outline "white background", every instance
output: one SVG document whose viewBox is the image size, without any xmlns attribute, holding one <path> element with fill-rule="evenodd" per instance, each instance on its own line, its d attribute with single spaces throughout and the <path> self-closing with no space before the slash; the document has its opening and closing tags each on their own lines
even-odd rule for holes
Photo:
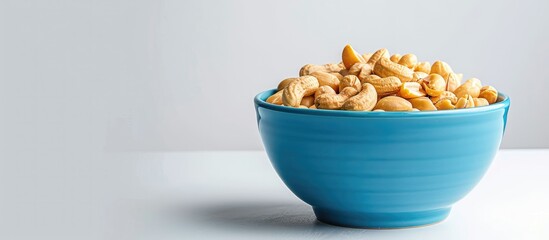
<svg viewBox="0 0 549 240">
<path fill-rule="evenodd" d="M 392 53 L 415 53 L 422 60 L 444 60 L 467 78 L 476 77 L 511 96 L 512 101 L 508 127 L 502 147 L 509 148 L 549 147 L 549 141 L 543 139 L 549 135 L 547 105 L 549 50 L 549 2 L 545 1 L 374 1 L 139 1 L 121 0 L 99 1 L 3 1 L 0 6 L 0 153 L 4 159 L 14 160 L 47 154 L 69 158 L 71 153 L 136 150 L 247 150 L 262 149 L 256 125 L 252 99 L 258 92 L 275 87 L 281 79 L 296 75 L 301 66 L 307 63 L 339 62 L 341 47 L 350 42 L 359 52 L 370 52 L 385 46 Z"/>
</svg>

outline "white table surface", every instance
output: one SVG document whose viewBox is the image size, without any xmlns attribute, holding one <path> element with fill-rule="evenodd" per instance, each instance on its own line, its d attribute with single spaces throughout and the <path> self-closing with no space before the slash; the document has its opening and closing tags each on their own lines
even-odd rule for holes
<svg viewBox="0 0 549 240">
<path fill-rule="evenodd" d="M 441 223 L 427 227 L 393 230 L 377 230 L 355 229 L 331 226 L 317 222 L 310 207 L 298 199 L 285 187 L 272 168 L 264 152 L 191 152 L 115 153 L 91 155 L 84 158 L 69 155 L 47 164 L 34 161 L 32 165 L 24 162 L 2 162 L 0 173 L 0 239 L 250 239 L 499 239 L 549 239 L 549 150 L 501 150 L 487 173 L 478 186 L 465 198 L 455 205 L 449 217 Z"/>
</svg>

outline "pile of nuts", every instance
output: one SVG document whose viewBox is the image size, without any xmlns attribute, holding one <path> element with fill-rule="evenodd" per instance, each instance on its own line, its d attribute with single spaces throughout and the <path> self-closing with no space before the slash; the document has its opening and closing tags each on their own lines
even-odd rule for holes
<svg viewBox="0 0 549 240">
<path fill-rule="evenodd" d="M 380 49 L 372 54 L 358 54 L 350 45 L 346 45 L 342 53 L 342 62 L 338 64 L 333 63 L 322 65 L 307 64 L 300 69 L 298 77 L 285 79 L 279 83 L 277 92 L 267 99 L 269 103 L 300 108 L 360 111 L 424 111 L 457 109 L 484 106 L 495 103 L 498 97 L 498 91 L 493 86 L 483 86 L 478 78 L 471 78 L 461 83 L 463 75 L 454 73 L 452 69 L 446 62 L 436 61 L 432 64 L 428 62 L 418 62 L 416 55 L 412 54 L 401 55 L 397 54 L 390 55 L 387 49 Z"/>
</svg>

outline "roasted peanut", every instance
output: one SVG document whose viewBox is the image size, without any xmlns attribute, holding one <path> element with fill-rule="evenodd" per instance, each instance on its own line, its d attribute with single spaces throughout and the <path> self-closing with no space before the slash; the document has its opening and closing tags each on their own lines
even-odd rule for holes
<svg viewBox="0 0 549 240">
<path fill-rule="evenodd" d="M 390 60 L 386 58 L 382 58 L 375 64 L 374 69 L 374 73 L 382 78 L 392 76 L 398 77 L 401 81 L 406 82 L 411 81 L 413 78 L 413 74 L 414 72 L 410 69 L 404 66 L 390 61 Z"/>
<path fill-rule="evenodd" d="M 291 78 L 287 78 L 281 81 L 278 86 L 277 89 L 278 91 L 282 90 L 291 82 L 299 78 L 292 77 Z"/>
<path fill-rule="evenodd" d="M 283 104 L 282 98 L 283 90 L 279 90 L 279 91 L 272 95 L 268 98 L 267 97 L 266 102 L 274 104 L 281 105 Z"/>
<path fill-rule="evenodd" d="M 309 107 L 303 105 L 299 105 L 298 108 L 303 108 L 308 109 Z"/>
<path fill-rule="evenodd" d="M 356 63 L 348 70 L 348 74 L 357 76 L 358 77 L 363 76 L 361 77 L 367 76 L 371 74 L 373 69 L 372 68 L 369 64 L 365 63 Z"/>
<path fill-rule="evenodd" d="M 420 111 L 420 110 L 416 108 L 413 108 L 409 111 Z"/>
<path fill-rule="evenodd" d="M 369 84 L 370 83 L 366 83 L 362 85 L 362 90 L 356 95 L 350 98 L 343 104 L 342 109 L 346 110 L 359 111 L 371 111 L 376 104 L 377 100 L 377 95 L 376 90 L 373 85 Z"/>
<path fill-rule="evenodd" d="M 398 63 L 399 61 L 402 57 L 402 55 L 398 54 L 393 54 L 392 56 L 391 54 L 390 60 L 395 63 Z"/>
<path fill-rule="evenodd" d="M 371 75 L 372 75 L 370 71 L 370 74 L 366 74 L 369 72 L 367 71 L 363 71 L 365 70 L 361 71 L 357 77 L 360 79 L 362 79 L 366 78 Z M 373 69 L 372 70 L 373 72 Z"/>
<path fill-rule="evenodd" d="M 315 102 L 317 101 L 318 97 L 326 93 L 333 94 L 337 94 L 337 92 L 332 88 L 328 86 L 321 86 L 315 91 L 314 96 Z"/>
<path fill-rule="evenodd" d="M 356 63 L 363 62 L 363 63 L 367 62 L 362 58 L 362 56 L 357 53 L 351 46 L 352 45 L 346 45 L 343 50 L 342 55 L 342 60 L 344 65 L 346 69 L 350 69 L 349 68 Z"/>
<path fill-rule="evenodd" d="M 416 98 L 408 99 L 408 101 L 412 104 L 413 108 L 420 109 L 418 110 L 425 111 L 430 111 L 437 110 L 437 109 L 433 103 L 429 98 L 425 97 L 420 97 Z"/>
<path fill-rule="evenodd" d="M 479 96 L 481 98 L 483 98 L 487 100 L 489 104 L 492 104 L 496 102 L 497 101 L 498 93 L 498 92 L 494 87 L 490 86 L 485 86 L 481 88 Z"/>
<path fill-rule="evenodd" d="M 298 107 L 305 96 L 309 96 L 315 93 L 316 90 L 319 86 L 319 82 L 315 77 L 311 76 L 303 76 L 292 82 L 285 88 L 284 88 L 282 96 L 283 104 L 287 106 Z"/>
<path fill-rule="evenodd" d="M 456 104 L 456 103 L 458 99 L 454 93 L 449 91 L 443 91 L 439 96 L 435 96 L 431 97 L 431 101 L 434 103 L 436 103 L 441 100 L 444 99 L 451 99 L 449 100 L 453 103 L 451 104 Z"/>
<path fill-rule="evenodd" d="M 430 75 L 422 80 L 422 85 L 427 94 L 431 96 L 438 96 L 444 92 L 446 88 L 446 82 L 443 77 L 438 74 L 431 73 Z"/>
<path fill-rule="evenodd" d="M 482 88 L 482 84 L 480 80 L 476 78 L 472 78 L 470 79 L 469 79 L 465 82 L 469 82 L 474 85 L 478 87 L 478 88 Z"/>
<path fill-rule="evenodd" d="M 330 64 L 325 64 L 324 66 L 327 72 L 338 72 L 343 69 L 345 69 L 344 65 L 342 64 L 328 63 Z"/>
<path fill-rule="evenodd" d="M 317 106 L 313 104 L 313 105 L 308 108 L 310 109 L 318 109 L 315 107 Z"/>
<path fill-rule="evenodd" d="M 315 72 L 319 72 L 317 71 L 323 72 L 327 72 L 327 70 L 325 66 L 319 65 L 310 64 L 306 64 L 301 68 L 299 72 L 299 76 L 303 76 L 310 75 L 310 73 Z"/>
<path fill-rule="evenodd" d="M 418 62 L 417 56 L 413 54 L 406 54 L 402 56 L 398 62 L 398 64 L 403 65 L 409 68 L 410 69 L 414 70 L 414 69 Z"/>
<path fill-rule="evenodd" d="M 475 78 L 471 78 L 454 90 L 454 94 L 459 98 L 460 98 L 466 95 L 469 95 L 474 98 L 479 96 L 481 87 L 480 80 L 479 80 Z"/>
<path fill-rule="evenodd" d="M 380 97 L 387 96 L 389 95 L 398 93 L 402 84 L 402 83 L 399 78 L 390 76 L 392 77 L 380 78 L 373 78 L 366 81 L 366 83 L 369 83 L 373 85 L 376 90 L 378 96 Z"/>
<path fill-rule="evenodd" d="M 448 110 L 455 109 L 455 107 L 452 103 L 450 99 L 443 99 L 439 101 L 435 104 L 435 107 L 439 110 Z"/>
<path fill-rule="evenodd" d="M 321 65 L 307 64 L 302 67 L 299 72 L 299 76 L 302 76 L 309 75 L 314 72 L 328 72 L 326 73 L 333 72 L 338 72 L 344 69 L 342 65 L 330 63 L 330 64 Z"/>
<path fill-rule="evenodd" d="M 420 83 L 414 82 L 405 82 L 401 85 L 399 93 L 400 97 L 402 97 L 406 99 L 421 97 L 425 96 L 426 94 L 422 87 Z"/>
<path fill-rule="evenodd" d="M 409 111 L 413 108 L 411 103 L 406 100 L 406 99 L 396 96 L 388 96 L 379 100 L 374 108 L 375 109 L 382 109 L 386 111 Z"/>
<path fill-rule="evenodd" d="M 309 75 L 316 77 L 315 78 L 318 80 L 319 86 L 328 86 L 332 88 L 337 91 L 339 86 L 339 79 L 335 76 L 331 74 L 324 72 L 314 72 Z"/>
<path fill-rule="evenodd" d="M 412 82 L 417 82 L 421 84 L 422 83 L 422 79 L 427 77 L 429 74 L 422 72 L 414 72 L 413 75 Z"/>
<path fill-rule="evenodd" d="M 434 74 L 432 73 L 438 74 L 444 78 L 445 79 L 447 79 L 449 73 L 453 72 L 452 68 L 445 62 L 441 61 L 435 61 L 432 65 L 431 67 L 430 74 Z"/>
<path fill-rule="evenodd" d="M 340 81 L 339 88 L 340 93 L 344 88 L 348 87 L 352 87 L 356 89 L 356 90 L 360 92 L 362 89 L 362 85 L 360 81 L 357 76 L 353 75 L 347 75 Z"/>
<path fill-rule="evenodd" d="M 329 74 L 331 74 L 337 77 L 339 81 L 340 80 L 341 81 L 343 77 L 343 75 L 338 72 L 332 72 Z"/>
<path fill-rule="evenodd" d="M 306 96 L 305 98 L 304 96 L 300 104 L 301 105 L 308 107 L 309 107 L 314 104 L 314 98 L 315 100 L 314 96 Z"/>
<path fill-rule="evenodd" d="M 371 111 L 375 112 L 385 112 L 385 110 L 381 109 L 375 109 Z"/>
<path fill-rule="evenodd" d="M 367 76 L 362 76 L 362 78 L 359 74 L 359 78 L 362 84 L 363 84 L 373 79 L 377 79 L 382 78 L 374 74 L 372 74 Z"/>
<path fill-rule="evenodd" d="M 473 98 L 474 102 L 474 106 L 477 107 L 490 105 L 489 104 L 488 100 L 484 99 L 486 98 Z"/>
<path fill-rule="evenodd" d="M 388 51 L 386 48 L 382 48 L 373 53 L 373 55 L 369 58 L 370 59 L 366 62 L 372 66 L 375 66 L 377 62 L 381 59 L 385 58 L 389 61 L 390 61 L 389 58 L 390 56 Z"/>
<path fill-rule="evenodd" d="M 457 109 L 466 108 L 470 108 L 475 106 L 475 104 L 472 96 L 471 96 L 467 94 L 462 97 L 458 99 L 457 104 L 456 102 L 455 106 Z"/>
<path fill-rule="evenodd" d="M 452 72 L 448 74 L 446 91 L 454 92 L 461 84 L 461 78 L 459 75 Z"/>
<path fill-rule="evenodd" d="M 357 94 L 358 92 L 355 88 L 351 87 L 347 87 L 342 90 L 339 94 L 334 94 L 326 93 L 319 96 L 316 100 L 315 104 L 318 109 L 340 109 L 343 105 L 346 100 L 353 96 Z"/>
<path fill-rule="evenodd" d="M 428 74 L 430 74 L 431 66 L 429 62 L 419 62 L 414 69 L 414 71 L 418 72 L 422 72 Z"/>
</svg>

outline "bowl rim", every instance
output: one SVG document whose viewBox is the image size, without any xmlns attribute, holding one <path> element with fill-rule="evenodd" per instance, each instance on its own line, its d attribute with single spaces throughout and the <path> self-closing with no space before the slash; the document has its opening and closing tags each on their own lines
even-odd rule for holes
<svg viewBox="0 0 549 240">
<path fill-rule="evenodd" d="M 268 97 L 276 92 L 276 89 L 270 89 L 259 93 L 254 97 L 254 101 L 256 108 L 261 107 L 280 112 L 293 113 L 307 115 L 334 116 L 347 117 L 415 117 L 438 116 L 449 116 L 459 114 L 464 114 L 485 113 L 507 108 L 510 104 L 510 100 L 509 96 L 501 92 L 498 93 L 498 102 L 485 106 L 461 109 L 438 111 L 413 111 L 403 112 L 399 111 L 391 112 L 357 111 L 330 110 L 322 109 L 312 109 L 288 107 L 269 103 L 265 101 Z"/>
</svg>

